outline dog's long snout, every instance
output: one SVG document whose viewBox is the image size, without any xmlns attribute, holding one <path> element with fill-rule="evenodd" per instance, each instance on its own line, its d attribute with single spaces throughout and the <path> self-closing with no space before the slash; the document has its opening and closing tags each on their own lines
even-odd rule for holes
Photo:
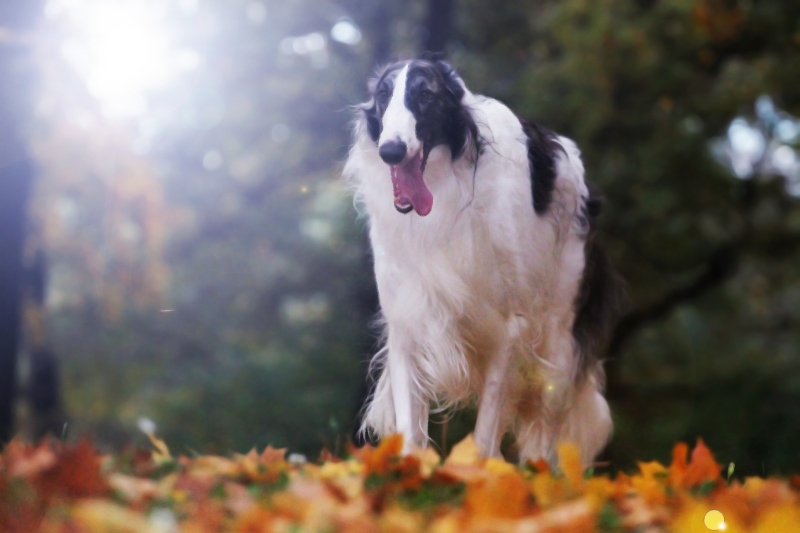
<svg viewBox="0 0 800 533">
<path fill-rule="evenodd" d="M 380 157 L 388 164 L 393 165 L 401 163 L 405 158 L 407 150 L 407 144 L 401 141 L 389 141 L 380 146 L 379 151 Z"/>
</svg>

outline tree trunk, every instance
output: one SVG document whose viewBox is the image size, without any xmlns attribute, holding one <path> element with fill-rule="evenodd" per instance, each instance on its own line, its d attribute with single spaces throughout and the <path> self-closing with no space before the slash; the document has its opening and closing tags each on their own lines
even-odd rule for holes
<svg viewBox="0 0 800 533">
<path fill-rule="evenodd" d="M 33 168 L 20 132 L 31 105 L 30 99 L 34 78 L 27 40 L 24 35 L 31 30 L 42 6 L 40 2 L 27 0 L 6 1 L 0 4 L 0 377 L 0 445 L 8 441 L 14 432 L 14 412 L 17 395 L 17 354 L 20 340 L 21 308 L 24 277 L 22 261 L 25 237 L 26 208 L 31 188 Z"/>
<path fill-rule="evenodd" d="M 425 28 L 422 35 L 422 51 L 433 53 L 444 53 L 447 44 L 451 37 L 452 23 L 454 12 L 454 0 L 429 0 Z"/>
</svg>

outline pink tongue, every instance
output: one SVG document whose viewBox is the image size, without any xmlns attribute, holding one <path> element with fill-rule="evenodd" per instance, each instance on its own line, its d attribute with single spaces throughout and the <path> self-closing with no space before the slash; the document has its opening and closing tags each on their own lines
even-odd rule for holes
<svg viewBox="0 0 800 533">
<path fill-rule="evenodd" d="M 433 200 L 433 196 L 427 187 L 424 182 L 422 168 L 422 155 L 420 153 L 413 159 L 402 165 L 391 166 L 391 170 L 392 180 L 394 188 L 395 204 L 401 206 L 411 204 L 416 212 L 421 216 L 425 216 L 429 214 L 432 208 Z"/>
</svg>

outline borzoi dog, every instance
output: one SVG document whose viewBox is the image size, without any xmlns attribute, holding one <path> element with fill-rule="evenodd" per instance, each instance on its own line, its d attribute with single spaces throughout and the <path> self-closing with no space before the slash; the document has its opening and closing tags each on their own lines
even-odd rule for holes
<svg viewBox="0 0 800 533">
<path fill-rule="evenodd" d="M 568 440 L 580 446 L 585 461 L 592 461 L 608 441 L 613 428 L 608 405 L 603 396 L 604 374 L 595 354 L 605 328 L 612 292 L 604 282 L 610 273 L 602 255 L 592 251 L 590 232 L 599 204 L 588 192 L 579 151 L 572 141 L 520 119 L 500 101 L 471 93 L 450 65 L 442 61 L 413 60 L 396 62 L 381 70 L 369 85 L 371 99 L 358 107 L 353 144 L 343 171 L 360 210 L 367 215 L 386 344 L 373 359 L 372 371 L 379 373 L 363 418 L 363 428 L 380 436 L 400 432 L 407 447 L 427 445 L 428 413 L 475 401 L 479 405 L 474 437 L 485 456 L 500 456 L 500 440 L 509 429 L 515 434 L 522 459 L 553 458 L 556 444 Z"/>
</svg>

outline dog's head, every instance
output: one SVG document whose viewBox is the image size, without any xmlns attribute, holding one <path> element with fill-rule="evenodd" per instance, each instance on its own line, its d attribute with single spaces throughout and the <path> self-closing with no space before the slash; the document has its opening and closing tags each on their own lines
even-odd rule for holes
<svg viewBox="0 0 800 533">
<path fill-rule="evenodd" d="M 460 157 L 471 142 L 477 147 L 478 137 L 477 127 L 468 110 L 462 102 L 465 92 L 464 85 L 452 67 L 443 61 L 417 60 L 395 62 L 385 68 L 368 84 L 372 99 L 362 107 L 366 116 L 368 133 L 376 144 L 381 158 L 391 167 L 395 208 L 402 213 L 408 213 L 412 210 L 424 217 L 432 210 L 433 197 L 423 178 L 429 153 L 434 147 L 443 145 L 449 148 L 453 160 Z"/>
</svg>

